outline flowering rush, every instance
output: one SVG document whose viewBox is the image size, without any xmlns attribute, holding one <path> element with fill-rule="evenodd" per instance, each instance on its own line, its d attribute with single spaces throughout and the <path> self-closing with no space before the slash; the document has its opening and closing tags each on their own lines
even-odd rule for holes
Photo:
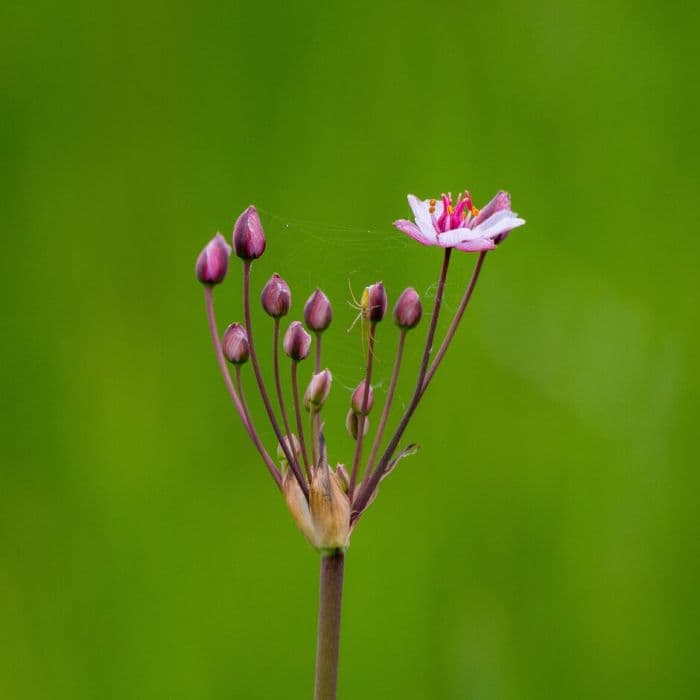
<svg viewBox="0 0 700 700">
<path fill-rule="evenodd" d="M 453 200 L 451 195 L 422 200 L 410 194 L 407 199 L 415 220 L 396 220 L 395 227 L 424 245 L 443 248 L 436 292 L 412 394 L 389 438 L 384 440 L 408 336 L 423 320 L 421 296 L 410 286 L 399 294 L 392 315 L 396 329 L 395 357 L 389 384 L 376 429 L 372 432 L 369 419 L 377 403 L 372 381 L 376 342 L 389 305 L 387 291 L 381 281 L 366 286 L 359 303 L 360 316 L 368 331 L 364 373 L 348 400 L 346 428 L 354 446 L 350 459 L 332 466 L 323 430 L 322 412 L 332 390 L 332 372 L 322 366 L 322 339 L 334 320 L 331 302 L 319 287 L 306 299 L 301 320 L 291 320 L 281 340 L 281 321 L 292 309 L 292 291 L 284 279 L 276 274 L 264 285 L 259 296 L 262 309 L 270 319 L 273 355 L 267 378 L 258 358 L 251 309 L 251 273 L 254 261 L 266 252 L 267 239 L 258 212 L 252 205 L 242 213 L 234 225 L 231 247 L 219 233 L 209 242 L 197 259 L 195 274 L 204 287 L 206 315 L 219 369 L 235 410 L 302 534 L 321 555 L 320 595 L 315 684 L 315 699 L 326 700 L 336 698 L 342 589 L 345 555 L 353 530 L 376 497 L 380 483 L 393 471 L 399 462 L 417 450 L 415 443 L 398 447 L 412 417 L 452 341 L 471 298 L 487 252 L 501 244 L 512 230 L 526 223 L 511 210 L 510 195 L 501 191 L 479 211 L 466 191 Z M 479 253 L 458 307 L 435 353 L 436 335 L 452 250 Z M 230 323 L 221 335 L 214 308 L 214 289 L 226 279 L 231 251 L 242 261 L 242 321 Z M 276 440 L 269 452 L 253 421 L 242 386 L 248 367 Z M 287 358 L 288 389 L 283 388 L 280 346 Z M 303 394 L 299 390 L 300 371 L 307 380 Z M 365 459 L 365 439 L 370 449 Z"/>
<path fill-rule="evenodd" d="M 413 195 L 408 195 L 408 201 L 414 216 L 415 223 L 404 219 L 394 222 L 395 227 L 425 245 L 432 245 L 469 252 L 477 252 L 491 250 L 504 240 L 510 231 L 526 223 L 511 210 L 510 195 L 502 190 L 480 210 L 474 206 L 469 191 L 459 194 L 454 204 L 451 193 L 440 198 L 421 200 Z"/>
</svg>

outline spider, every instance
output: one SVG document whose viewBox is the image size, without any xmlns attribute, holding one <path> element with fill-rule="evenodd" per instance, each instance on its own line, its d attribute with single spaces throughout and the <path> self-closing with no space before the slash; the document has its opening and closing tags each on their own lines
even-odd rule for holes
<svg viewBox="0 0 700 700">
<path fill-rule="evenodd" d="M 358 312 L 356 316 L 346 331 L 350 333 L 359 320 L 361 323 L 361 334 L 362 352 L 364 354 L 369 335 L 369 322 L 368 318 L 369 306 L 369 290 L 366 286 L 358 302 L 353 290 L 349 279 L 348 284 L 350 295 L 353 301 L 348 301 L 349 306 Z"/>
</svg>

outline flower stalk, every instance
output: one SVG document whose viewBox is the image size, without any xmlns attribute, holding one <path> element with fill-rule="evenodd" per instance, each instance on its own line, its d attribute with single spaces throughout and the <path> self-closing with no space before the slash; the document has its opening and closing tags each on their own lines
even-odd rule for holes
<svg viewBox="0 0 700 700">
<path fill-rule="evenodd" d="M 337 689 L 342 599 L 345 555 L 342 549 L 335 549 L 321 556 L 316 664 L 314 700 L 335 700 Z"/>
</svg>

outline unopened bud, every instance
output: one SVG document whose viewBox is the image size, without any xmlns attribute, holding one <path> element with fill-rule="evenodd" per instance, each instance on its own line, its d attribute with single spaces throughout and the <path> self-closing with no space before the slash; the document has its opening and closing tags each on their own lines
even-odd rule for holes
<svg viewBox="0 0 700 700">
<path fill-rule="evenodd" d="M 226 242 L 222 234 L 218 234 L 207 244 L 198 257 L 195 270 L 198 281 L 204 284 L 214 285 L 222 282 L 226 276 L 231 248 Z"/>
<path fill-rule="evenodd" d="M 362 296 L 361 305 L 364 318 L 371 323 L 377 323 L 383 320 L 387 307 L 387 297 L 383 282 L 378 282 L 365 288 Z"/>
<path fill-rule="evenodd" d="M 288 285 L 278 274 L 274 274 L 269 280 L 264 287 L 261 294 L 261 302 L 263 307 L 267 314 L 274 318 L 279 318 L 285 316 L 289 311 L 291 304 L 291 293 Z"/>
<path fill-rule="evenodd" d="M 320 289 L 316 289 L 306 302 L 304 309 L 304 321 L 308 329 L 318 333 L 325 331 L 330 326 L 332 319 L 332 307 L 327 297 Z"/>
<path fill-rule="evenodd" d="M 266 245 L 266 241 L 264 231 L 259 216 L 255 207 L 251 205 L 241 214 L 234 225 L 233 236 L 233 246 L 235 254 L 240 258 L 247 261 L 253 260 L 260 257 L 264 252 Z"/>
<path fill-rule="evenodd" d="M 304 397 L 304 404 L 307 411 L 317 412 L 323 405 L 329 394 L 332 381 L 332 373 L 327 369 L 316 374 L 314 374 L 306 390 Z"/>
<path fill-rule="evenodd" d="M 409 287 L 402 292 L 397 301 L 393 313 L 395 322 L 398 327 L 405 330 L 409 330 L 415 328 L 421 320 L 422 314 L 422 306 L 420 298 L 415 289 Z"/>
<path fill-rule="evenodd" d="M 359 432 L 359 425 L 361 418 L 361 416 L 355 413 L 351 407 L 346 418 L 346 428 L 350 436 L 353 440 L 357 440 Z M 363 420 L 363 437 L 367 434 L 369 427 L 369 420 L 366 416 Z"/>
<path fill-rule="evenodd" d="M 283 341 L 283 348 L 286 354 L 293 360 L 297 362 L 303 360 L 308 356 L 312 337 L 308 334 L 299 321 L 295 321 L 291 323 L 286 332 Z"/>
<path fill-rule="evenodd" d="M 227 327 L 223 337 L 222 347 L 224 355 L 229 362 L 233 364 L 242 364 L 248 361 L 249 355 L 249 348 L 247 332 L 244 326 L 239 323 L 233 323 Z"/>
<path fill-rule="evenodd" d="M 352 409 L 357 415 L 368 415 L 372 409 L 374 402 L 374 395 L 371 383 L 368 388 L 367 401 L 364 412 L 363 409 L 363 405 L 365 393 L 366 382 L 364 379 L 352 393 L 351 401 Z"/>
<path fill-rule="evenodd" d="M 292 433 L 283 437 L 284 449 L 282 444 L 278 443 L 277 448 L 277 457 L 286 469 L 288 466 L 287 460 L 284 447 L 291 454 L 297 457 L 301 454 L 299 441 L 295 434 Z"/>
</svg>

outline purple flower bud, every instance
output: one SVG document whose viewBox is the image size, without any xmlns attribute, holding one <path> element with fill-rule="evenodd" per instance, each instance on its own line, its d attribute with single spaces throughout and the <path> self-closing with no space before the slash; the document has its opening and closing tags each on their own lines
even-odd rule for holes
<svg viewBox="0 0 700 700">
<path fill-rule="evenodd" d="M 256 208 L 251 205 L 240 215 L 235 224 L 233 232 L 233 246 L 235 254 L 240 258 L 247 261 L 253 260 L 260 257 L 265 252 L 266 242 L 264 231 L 259 217 Z"/>
<path fill-rule="evenodd" d="M 293 321 L 290 325 L 285 334 L 283 341 L 283 348 L 286 354 L 293 360 L 297 362 L 305 359 L 309 353 L 311 341 L 311 336 L 308 334 L 299 321 Z"/>
<path fill-rule="evenodd" d="M 358 415 L 364 414 L 362 409 L 365 391 L 366 382 L 364 379 L 352 393 L 351 402 L 353 412 Z M 374 402 L 374 395 L 372 386 L 370 384 L 368 394 L 366 408 L 364 415 L 368 415 L 372 409 Z"/>
<path fill-rule="evenodd" d="M 304 404 L 307 411 L 317 411 L 322 407 L 326 400 L 330 391 L 332 379 L 332 373 L 327 369 L 316 374 L 314 374 L 306 390 L 304 397 Z"/>
<path fill-rule="evenodd" d="M 327 297 L 320 289 L 316 289 L 306 302 L 304 309 L 304 321 L 308 329 L 318 333 L 325 331 L 330 326 L 332 319 L 332 310 L 331 305 Z"/>
<path fill-rule="evenodd" d="M 197 279 L 203 284 L 214 285 L 222 282 L 226 276 L 231 248 L 226 242 L 224 237 L 218 233 L 207 245 L 202 251 L 197 259 L 195 271 Z"/>
<path fill-rule="evenodd" d="M 405 330 L 410 330 L 417 326 L 421 319 L 422 315 L 422 306 L 420 298 L 415 289 L 409 287 L 402 292 L 398 299 L 393 312 L 395 322 L 398 327 Z"/>
<path fill-rule="evenodd" d="M 357 415 L 351 407 L 346 418 L 346 428 L 350 436 L 353 440 L 357 440 L 359 429 L 360 416 Z M 369 427 L 369 419 L 365 417 L 363 427 L 363 437 L 367 434 Z"/>
<path fill-rule="evenodd" d="M 244 326 L 239 323 L 234 323 L 228 326 L 224 334 L 222 343 L 224 355 L 229 362 L 233 364 L 244 364 L 249 359 L 249 348 L 247 332 Z"/>
<path fill-rule="evenodd" d="M 269 280 L 264 287 L 261 294 L 261 302 L 263 307 L 267 314 L 274 318 L 279 318 L 285 316 L 289 311 L 291 304 L 291 293 L 288 285 L 278 274 L 274 274 Z"/>
<path fill-rule="evenodd" d="M 382 281 L 365 288 L 362 296 L 361 305 L 364 318 L 371 323 L 377 323 L 383 320 L 387 307 L 387 295 Z"/>
</svg>

